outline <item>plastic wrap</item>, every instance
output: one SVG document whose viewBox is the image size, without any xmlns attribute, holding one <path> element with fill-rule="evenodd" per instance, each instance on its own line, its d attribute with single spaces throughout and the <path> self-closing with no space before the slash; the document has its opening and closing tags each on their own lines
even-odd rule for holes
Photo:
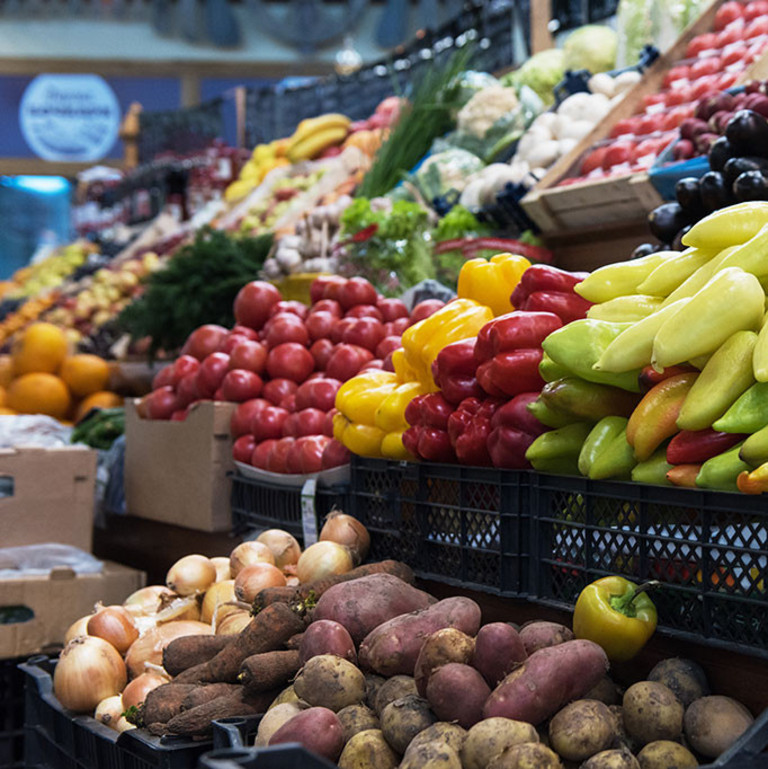
<svg viewBox="0 0 768 769">
<path fill-rule="evenodd" d="M 0 548 L 0 579 L 5 579 L 32 576 L 46 576 L 55 568 L 69 568 L 77 574 L 89 574 L 100 573 L 103 568 L 103 563 L 90 554 L 72 546 L 53 543 L 39 544 L 8 548 Z"/>
<path fill-rule="evenodd" d="M 23 415 L 21 416 L 3 416 L 0 420 L 0 448 L 58 448 L 70 445 L 72 432 L 72 428 L 66 426 L 51 417 L 39 415 Z"/>
</svg>

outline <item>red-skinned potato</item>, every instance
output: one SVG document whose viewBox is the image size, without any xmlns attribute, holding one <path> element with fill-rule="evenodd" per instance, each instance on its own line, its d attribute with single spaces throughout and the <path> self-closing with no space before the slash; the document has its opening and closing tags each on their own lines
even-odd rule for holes
<svg viewBox="0 0 768 769">
<path fill-rule="evenodd" d="M 313 356 L 307 349 L 300 344 L 293 342 L 287 342 L 271 349 L 267 359 L 267 372 L 272 379 L 286 378 L 300 384 L 313 372 L 315 364 Z"/>
<path fill-rule="evenodd" d="M 230 368 L 248 370 L 260 375 L 264 373 L 266 366 L 267 355 L 268 351 L 265 345 L 259 342 L 243 338 L 230 352 Z"/>
<path fill-rule="evenodd" d="M 234 460 L 246 464 L 250 464 L 256 446 L 256 442 L 253 435 L 242 435 L 233 442 L 233 456 Z"/>
<path fill-rule="evenodd" d="M 475 656 L 472 664 L 483 676 L 490 686 L 495 687 L 517 665 L 528 657 L 522 640 L 517 632 L 511 625 L 504 623 L 490 623 L 480 628 L 475 639 Z"/>
<path fill-rule="evenodd" d="M 475 640 L 455 628 L 444 628 L 426 637 L 421 647 L 415 665 L 413 674 L 419 696 L 426 697 L 428 679 L 436 669 L 450 662 L 456 662 L 464 664 L 471 664 L 475 651 Z"/>
<path fill-rule="evenodd" d="M 272 406 L 268 406 L 259 411 L 255 416 L 251 424 L 251 429 L 257 442 L 260 442 L 272 438 L 276 439 L 282 437 L 284 424 L 290 414 L 284 409 Z"/>
<path fill-rule="evenodd" d="M 528 656 L 543 648 L 554 646 L 572 640 L 574 636 L 570 628 L 558 623 L 543 621 L 534 621 L 523 626 L 519 632 L 519 636 L 524 646 Z"/>
<path fill-rule="evenodd" d="M 187 339 L 182 349 L 182 355 L 189 355 L 195 358 L 199 361 L 203 361 L 210 354 L 217 352 L 228 336 L 229 332 L 226 328 L 213 324 L 206 324 L 193 331 Z"/>
<path fill-rule="evenodd" d="M 287 396 L 295 394 L 298 388 L 298 384 L 290 379 L 282 378 L 277 378 L 266 382 L 262 391 L 262 397 L 269 401 L 275 406 L 279 406 L 281 402 Z"/>
<path fill-rule="evenodd" d="M 281 300 L 281 295 L 275 286 L 264 281 L 252 281 L 244 286 L 237 294 L 234 304 L 234 313 L 237 324 L 256 330 L 260 330 L 268 318 L 272 307 Z"/>
<path fill-rule="evenodd" d="M 254 449 L 250 462 L 255 467 L 266 470 L 269 456 L 277 443 L 277 439 L 269 439 L 264 441 L 259 442 Z"/>
<path fill-rule="evenodd" d="M 345 313 L 345 317 L 352 318 L 358 318 L 369 317 L 383 323 L 383 316 L 380 310 L 375 305 L 357 305 Z"/>
<path fill-rule="evenodd" d="M 347 311 L 358 305 L 375 305 L 377 301 L 377 295 L 376 290 L 372 284 L 364 278 L 356 277 L 350 279 L 341 287 L 338 299 L 343 309 Z"/>
<path fill-rule="evenodd" d="M 410 315 L 410 321 L 412 324 L 425 319 L 433 314 L 443 307 L 446 304 L 440 300 L 434 299 L 429 299 L 421 302 L 414 307 Z"/>
<path fill-rule="evenodd" d="M 482 719 L 483 706 L 491 691 L 481 674 L 474 668 L 465 664 L 451 662 L 436 669 L 429 678 L 426 689 L 426 695 L 432 709 L 441 721 L 456 722 L 464 728 L 468 729 Z"/>
<path fill-rule="evenodd" d="M 376 305 L 381 313 L 383 322 L 390 322 L 400 318 L 409 318 L 409 313 L 407 308 L 403 302 L 397 299 L 389 298 L 379 299 Z"/>
<path fill-rule="evenodd" d="M 312 707 L 300 712 L 274 733 L 269 741 L 270 746 L 285 743 L 298 742 L 311 752 L 335 762 L 341 753 L 344 743 L 344 737 L 342 725 L 335 713 L 329 709 L 320 707 Z"/>
<path fill-rule="evenodd" d="M 348 344 L 341 344 L 336 346 L 327 362 L 325 370 L 327 376 L 344 382 L 353 377 L 358 373 L 364 364 L 373 359 L 373 355 L 368 349 Z"/>
<path fill-rule="evenodd" d="M 282 314 L 271 319 L 265 331 L 265 336 L 264 340 L 269 348 L 274 348 L 285 343 L 296 343 L 305 347 L 309 345 L 310 341 L 310 336 L 304 322 L 297 316 L 293 314 Z"/>
<path fill-rule="evenodd" d="M 225 375 L 229 369 L 229 356 L 224 353 L 216 352 L 208 356 L 203 360 L 196 376 L 196 383 L 199 396 L 204 399 L 213 397 L 223 381 Z"/>
<path fill-rule="evenodd" d="M 357 664 L 357 656 L 354 643 L 347 630 L 340 623 L 330 620 L 317 620 L 309 625 L 302 637 L 299 649 L 300 661 L 302 665 L 315 656 L 327 654 L 332 654 L 343 658 L 354 664 Z"/>
<path fill-rule="evenodd" d="M 314 304 L 313 304 L 309 311 L 309 315 L 320 312 L 328 312 L 336 318 L 341 319 L 343 315 L 343 311 L 340 304 L 336 301 L 331 299 L 322 299 Z"/>
<path fill-rule="evenodd" d="M 236 438 L 246 434 L 252 433 L 253 422 L 255 415 L 265 408 L 272 405 L 268 401 L 262 398 L 257 398 L 240 403 L 232 414 L 230 422 L 230 428 L 232 435 Z"/>
<path fill-rule="evenodd" d="M 224 399 L 231 402 L 241 403 L 258 397 L 263 387 L 263 383 L 259 375 L 253 372 L 240 369 L 232 369 L 226 373 L 222 381 L 221 388 Z"/>
</svg>

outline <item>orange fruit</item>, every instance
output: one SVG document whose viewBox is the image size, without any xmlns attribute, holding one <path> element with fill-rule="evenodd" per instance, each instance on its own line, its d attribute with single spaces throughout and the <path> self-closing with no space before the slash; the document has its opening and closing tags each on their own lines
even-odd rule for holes
<svg viewBox="0 0 768 769">
<path fill-rule="evenodd" d="M 12 409 L 2 406 L 4 407 L 0 407 L 0 416 L 7 415 L 15 415 L 18 413 Z"/>
<path fill-rule="evenodd" d="M 70 394 L 64 382 L 59 378 L 51 374 L 42 372 L 35 372 L 22 375 L 13 381 L 7 391 L 7 406 L 21 413 L 38 414 L 44 414 L 60 419 L 66 417 L 70 403 Z"/>
<path fill-rule="evenodd" d="M 84 397 L 99 391 L 103 391 L 107 385 L 109 377 L 109 367 L 106 361 L 96 355 L 88 354 L 78 354 L 66 358 L 62 364 L 59 375 L 75 397 Z"/>
<path fill-rule="evenodd" d="M 75 423 L 79 422 L 92 408 L 115 408 L 122 405 L 123 399 L 115 393 L 107 391 L 99 391 L 88 396 L 79 403 L 76 410 L 74 418 Z"/>
<path fill-rule="evenodd" d="M 67 355 L 67 342 L 65 334 L 62 330 L 50 323 L 36 323 L 29 326 L 20 336 L 14 345 L 12 353 L 13 358 L 14 372 L 17 376 L 30 373 L 45 373 L 52 374 L 58 370 Z"/>
<path fill-rule="evenodd" d="M 1 407 L 5 406 L 7 398 L 7 395 L 5 387 L 0 386 L 0 407 Z"/>
<path fill-rule="evenodd" d="M 7 388 L 10 384 L 13 378 L 13 360 L 11 356 L 6 354 L 0 355 L 0 386 Z"/>
</svg>

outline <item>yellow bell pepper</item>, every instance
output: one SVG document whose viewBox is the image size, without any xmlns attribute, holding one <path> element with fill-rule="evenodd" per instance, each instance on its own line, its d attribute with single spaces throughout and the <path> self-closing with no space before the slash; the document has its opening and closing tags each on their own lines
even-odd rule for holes
<svg viewBox="0 0 768 769">
<path fill-rule="evenodd" d="M 337 392 L 335 406 L 349 421 L 370 425 L 374 424 L 376 411 L 381 403 L 393 390 L 399 383 L 396 373 L 377 370 L 364 372 L 345 382 Z"/>
<path fill-rule="evenodd" d="M 416 381 L 418 378 L 416 369 L 408 362 L 404 348 L 400 347 L 392 353 L 392 361 L 394 370 L 400 381 L 405 382 Z"/>
<path fill-rule="evenodd" d="M 491 308 L 494 316 L 502 315 L 510 312 L 514 309 L 511 304 L 510 297 L 525 270 L 532 265 L 527 259 L 519 255 L 504 253 L 492 257 L 490 261 L 480 258 L 471 259 L 464 264 L 459 274 L 457 294 L 459 298 L 472 299 Z"/>
<path fill-rule="evenodd" d="M 416 459 L 403 445 L 402 437 L 404 430 L 391 432 L 386 434 L 381 444 L 381 453 L 385 458 L 398 461 L 415 461 Z"/>
<path fill-rule="evenodd" d="M 379 458 L 383 457 L 382 448 L 382 444 L 386 434 L 381 430 L 375 426 L 349 422 L 345 428 L 340 441 L 353 453 L 357 455 L 373 458 Z"/>
<path fill-rule="evenodd" d="M 404 413 L 407 406 L 413 398 L 426 392 L 424 386 L 419 382 L 407 382 L 396 387 L 380 404 L 375 414 L 375 425 L 387 433 L 402 431 L 408 428 Z"/>
</svg>

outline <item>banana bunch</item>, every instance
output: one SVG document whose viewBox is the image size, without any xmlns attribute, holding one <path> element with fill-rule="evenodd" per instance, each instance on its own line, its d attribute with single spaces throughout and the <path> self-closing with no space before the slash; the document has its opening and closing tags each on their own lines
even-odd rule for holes
<svg viewBox="0 0 768 769">
<path fill-rule="evenodd" d="M 270 171 L 278 167 L 288 166 L 292 163 L 285 157 L 289 139 L 274 140 L 268 144 L 261 144 L 256 146 L 249 161 L 242 167 L 238 179 L 229 185 L 225 192 L 225 200 L 233 202 L 242 198 L 258 186 Z"/>
<path fill-rule="evenodd" d="M 293 163 L 313 159 L 329 148 L 341 144 L 347 136 L 349 131 L 350 119 L 344 115 L 335 113 L 329 113 L 318 117 L 304 120 L 298 125 L 287 147 L 287 156 Z"/>
</svg>

